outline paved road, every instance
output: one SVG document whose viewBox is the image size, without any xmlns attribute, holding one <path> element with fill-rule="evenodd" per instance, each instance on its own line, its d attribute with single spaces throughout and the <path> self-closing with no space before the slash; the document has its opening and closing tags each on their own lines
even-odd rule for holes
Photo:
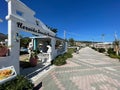
<svg viewBox="0 0 120 90">
<path fill-rule="evenodd" d="M 52 72 L 47 76 L 43 79 L 42 84 L 42 88 L 39 90 L 120 90 L 120 62 L 117 61 L 119 60 L 112 59 L 108 57 L 103 54 L 99 53 L 95 51 L 90 48 L 87 47 L 80 50 L 79 54 L 74 54 L 74 57 L 68 60 L 67 59 L 67 64 L 63 66 L 57 67 L 56 67 L 55 71 Z"/>
</svg>

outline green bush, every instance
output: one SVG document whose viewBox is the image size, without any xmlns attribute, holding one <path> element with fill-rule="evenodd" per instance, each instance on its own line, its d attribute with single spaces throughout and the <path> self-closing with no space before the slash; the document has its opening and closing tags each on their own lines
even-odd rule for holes
<svg viewBox="0 0 120 90">
<path fill-rule="evenodd" d="M 114 54 L 110 54 L 108 55 L 112 58 L 118 58 L 118 56 Z"/>
<path fill-rule="evenodd" d="M 68 48 L 68 53 L 72 54 L 73 52 L 74 54 L 75 49 L 76 48 Z"/>
<path fill-rule="evenodd" d="M 103 48 L 98 48 L 98 50 L 100 53 L 104 53 L 105 51 L 105 49 Z"/>
<path fill-rule="evenodd" d="M 91 48 L 97 51 L 97 48 L 93 47 Z"/>
<path fill-rule="evenodd" d="M 64 57 L 66 57 L 66 60 L 68 58 L 72 58 L 74 56 L 70 53 L 66 53 L 65 52 Z"/>
<path fill-rule="evenodd" d="M 53 64 L 58 66 L 66 64 L 66 57 L 63 56 L 65 55 L 59 55 L 61 56 L 57 56 L 55 60 L 53 60 Z"/>
<path fill-rule="evenodd" d="M 1 85 L 0 86 L 0 90 L 32 90 L 34 86 L 32 82 L 28 79 L 22 76 L 17 76 L 16 78 Z"/>
<path fill-rule="evenodd" d="M 53 59 L 51 62 L 51 64 L 53 64 L 58 66 L 66 64 L 66 60 L 69 58 L 72 58 L 73 57 L 72 53 L 74 52 L 74 48 L 69 48 L 67 53 L 65 53 L 62 55 L 57 56 L 54 61 Z"/>
<path fill-rule="evenodd" d="M 108 49 L 107 53 L 110 54 L 115 54 L 115 52 L 113 48 L 108 48 Z"/>
</svg>

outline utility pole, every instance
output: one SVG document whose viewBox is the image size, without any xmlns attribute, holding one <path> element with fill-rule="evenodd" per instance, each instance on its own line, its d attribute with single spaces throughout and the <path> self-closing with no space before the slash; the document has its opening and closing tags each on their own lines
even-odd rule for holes
<svg viewBox="0 0 120 90">
<path fill-rule="evenodd" d="M 119 39 L 117 37 L 116 31 L 114 34 L 115 40 Z"/>
<path fill-rule="evenodd" d="M 4 22 L 3 21 L 0 17 L 0 22 Z"/>
<path fill-rule="evenodd" d="M 64 39 L 66 39 L 66 31 L 64 29 Z"/>
<path fill-rule="evenodd" d="M 100 35 L 102 36 L 102 41 L 104 44 L 104 40 L 105 34 Z"/>
</svg>

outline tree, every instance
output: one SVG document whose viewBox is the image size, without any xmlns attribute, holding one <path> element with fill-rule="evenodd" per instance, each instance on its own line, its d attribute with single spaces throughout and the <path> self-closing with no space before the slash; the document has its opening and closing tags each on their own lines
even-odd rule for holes
<svg viewBox="0 0 120 90">
<path fill-rule="evenodd" d="M 69 41 L 70 46 L 74 46 L 75 44 L 74 45 L 75 42 L 73 38 L 70 38 Z"/>
<path fill-rule="evenodd" d="M 116 40 L 113 42 L 114 50 L 116 53 L 116 55 L 119 55 L 119 44 L 120 42 L 117 40 Z"/>
<path fill-rule="evenodd" d="M 47 25 L 46 26 L 46 27 L 55 33 L 59 32 L 58 31 L 58 29 L 56 28 L 51 27 Z"/>
<path fill-rule="evenodd" d="M 53 29 L 49 29 L 55 33 L 57 33 L 57 29 L 55 28 L 51 28 Z"/>
<path fill-rule="evenodd" d="M 61 46 L 61 41 L 60 40 L 56 40 L 55 48 L 57 49 L 59 46 L 60 44 Z"/>
<path fill-rule="evenodd" d="M 30 44 L 28 43 L 32 40 L 28 37 L 23 37 L 25 38 L 21 38 L 20 41 L 20 47 L 25 47 L 28 48 L 26 47 Z"/>
</svg>

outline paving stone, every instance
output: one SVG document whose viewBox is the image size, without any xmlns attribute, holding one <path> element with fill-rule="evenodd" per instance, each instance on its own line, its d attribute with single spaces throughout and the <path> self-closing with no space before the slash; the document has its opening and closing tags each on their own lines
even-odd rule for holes
<svg viewBox="0 0 120 90">
<path fill-rule="evenodd" d="M 69 59 L 70 65 L 63 66 L 61 67 L 57 67 L 55 70 L 55 71 L 48 75 L 42 80 L 43 86 L 42 90 L 120 90 L 120 64 L 116 59 L 112 59 L 108 57 L 103 54 L 99 53 L 98 52 L 93 50 L 90 48 L 87 47 L 82 49 L 79 52 L 79 54 L 73 54 L 73 58 Z M 72 64 L 75 63 L 77 64 Z"/>
</svg>

